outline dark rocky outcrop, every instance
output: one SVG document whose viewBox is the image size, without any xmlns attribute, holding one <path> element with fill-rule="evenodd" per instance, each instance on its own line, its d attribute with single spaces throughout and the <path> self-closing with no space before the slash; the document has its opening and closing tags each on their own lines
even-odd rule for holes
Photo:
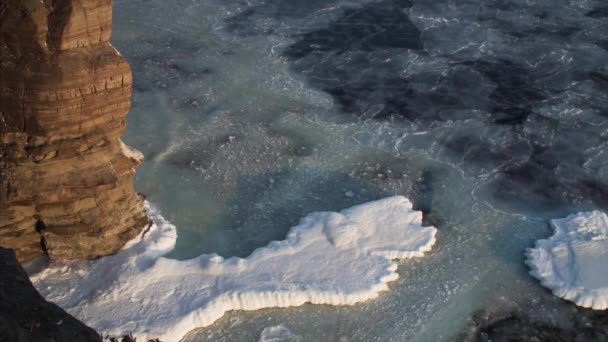
<svg viewBox="0 0 608 342">
<path fill-rule="evenodd" d="M 26 273 L 17 261 L 14 251 L 8 249 L 0 248 L 0 341 L 13 342 L 37 342 L 64 341 L 101 342 L 102 338 L 99 334 L 70 315 L 56 305 L 48 302 L 35 290 Z"/>
<path fill-rule="evenodd" d="M 565 322 L 560 322 L 549 319 L 534 318 L 523 312 L 516 311 L 499 314 L 480 314 L 476 317 L 469 333 L 463 340 L 473 342 L 501 342 L 524 341 L 551 342 L 608 342 L 608 312 L 596 311 L 584 309 L 573 310 Z"/>
</svg>

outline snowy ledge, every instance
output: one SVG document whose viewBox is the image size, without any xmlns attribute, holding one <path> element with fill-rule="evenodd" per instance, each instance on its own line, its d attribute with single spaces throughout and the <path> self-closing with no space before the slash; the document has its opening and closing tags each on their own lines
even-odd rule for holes
<svg viewBox="0 0 608 342">
<path fill-rule="evenodd" d="M 155 210 L 147 205 L 148 213 L 154 223 L 149 230 L 128 244 L 117 254 L 92 261 L 52 262 L 47 268 L 32 276 L 33 283 L 46 299 L 54 302 L 75 316 L 104 334 L 119 335 L 130 332 L 144 340 L 157 337 L 164 341 L 176 341 L 194 328 L 208 326 L 231 310 L 256 310 L 261 308 L 298 306 L 306 303 L 340 305 L 351 305 L 377 297 L 380 292 L 388 289 L 387 283 L 398 278 L 396 259 L 420 257 L 434 246 L 437 229 L 433 227 L 421 227 L 422 213 L 413 210 L 410 201 L 399 195 L 353 207 L 339 212 L 317 212 L 308 215 L 289 231 L 286 240 L 270 242 L 267 246 L 256 250 L 247 258 L 222 258 L 214 253 L 183 261 L 160 257 L 175 247 L 177 237 L 176 228 L 168 222 Z"/>
<path fill-rule="evenodd" d="M 555 234 L 548 239 L 537 241 L 535 247 L 526 251 L 527 263 L 531 269 L 530 273 L 535 277 L 540 280 L 542 285 L 548 288 L 557 296 L 575 303 L 580 306 L 600 310 L 608 309 L 608 217 L 604 213 L 597 211 L 574 214 L 564 218 L 551 221 Z"/>
</svg>

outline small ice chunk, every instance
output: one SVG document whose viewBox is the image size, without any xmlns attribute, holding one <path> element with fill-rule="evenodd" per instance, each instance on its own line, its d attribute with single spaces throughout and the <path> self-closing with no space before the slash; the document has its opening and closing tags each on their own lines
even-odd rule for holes
<svg viewBox="0 0 608 342">
<path fill-rule="evenodd" d="M 260 335 L 259 342 L 294 342 L 300 340 L 299 336 L 294 335 L 290 330 L 281 325 L 276 326 L 267 327 L 262 331 Z"/>
<path fill-rule="evenodd" d="M 52 261 L 47 268 L 31 277 L 34 284 L 45 298 L 57 304 L 98 331 L 113 335 L 121 335 L 131 332 L 143 340 L 158 338 L 164 341 L 176 341 L 194 328 L 208 326 L 231 310 L 256 310 L 261 308 L 298 306 L 305 303 L 339 305 L 351 305 L 375 298 L 383 291 L 388 290 L 387 282 L 398 279 L 397 263 L 392 259 L 420 257 L 435 244 L 436 227 L 422 227 L 422 213 L 413 210 L 411 202 L 400 195 L 359 205 L 339 212 L 316 212 L 304 217 L 297 226 L 291 228 L 285 240 L 272 242 L 256 250 L 247 258 L 223 258 L 217 254 L 204 255 L 188 260 L 176 260 L 161 257 L 174 248 L 177 236 L 175 227 L 147 204 L 148 214 L 154 223 L 149 230 L 130 242 L 117 254 L 91 261 Z M 283 328 L 272 328 L 267 334 L 284 332 Z"/>
<path fill-rule="evenodd" d="M 554 229 L 554 235 L 547 239 L 537 241 L 535 247 L 527 250 L 526 255 L 526 263 L 530 266 L 532 275 L 541 281 L 542 285 L 548 288 L 557 296 L 575 303 L 580 306 L 600 310 L 608 309 L 608 218 L 605 213 L 594 211 L 574 214 L 562 219 L 556 219 L 551 222 Z"/>
</svg>

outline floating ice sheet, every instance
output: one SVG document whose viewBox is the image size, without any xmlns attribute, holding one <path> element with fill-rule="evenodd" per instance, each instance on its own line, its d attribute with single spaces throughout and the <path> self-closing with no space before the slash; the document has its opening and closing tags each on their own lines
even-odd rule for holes
<svg viewBox="0 0 608 342">
<path fill-rule="evenodd" d="M 46 269 L 32 276 L 33 283 L 45 297 L 104 334 L 118 335 L 130 332 L 142 339 L 157 337 L 164 341 L 176 341 L 193 328 L 211 325 L 228 310 L 254 310 L 263 308 L 297 306 L 308 302 L 316 304 L 350 305 L 377 297 L 380 292 L 388 289 L 387 283 L 398 278 L 397 265 L 392 259 L 420 257 L 435 244 L 436 227 L 421 227 L 422 212 L 414 211 L 410 201 L 400 195 L 359 205 L 339 212 L 316 212 L 304 217 L 299 224 L 290 230 L 285 240 L 271 242 L 265 247 L 257 249 L 247 258 L 223 258 L 215 254 L 205 255 L 183 261 L 160 257 L 174 248 L 177 236 L 175 226 L 164 220 L 156 210 L 148 207 L 148 212 L 154 223 L 149 230 L 130 243 L 118 254 L 91 261 L 65 262 L 52 262 Z"/>
<path fill-rule="evenodd" d="M 575 303 L 580 306 L 600 310 L 608 309 L 608 217 L 604 213 L 597 211 L 574 214 L 562 219 L 551 220 L 555 234 L 548 239 L 537 241 L 535 247 L 527 250 L 527 263 L 531 269 L 531 274 L 540 280 L 543 286 L 547 287 L 557 296 Z"/>
</svg>

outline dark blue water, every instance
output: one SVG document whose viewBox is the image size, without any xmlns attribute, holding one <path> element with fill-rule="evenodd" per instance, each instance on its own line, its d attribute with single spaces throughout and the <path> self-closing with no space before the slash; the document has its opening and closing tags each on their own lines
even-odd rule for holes
<svg viewBox="0 0 608 342">
<path fill-rule="evenodd" d="M 446 122 L 476 119 L 482 111 L 484 130 L 474 134 L 451 134 L 441 143 L 451 157 L 468 169 L 492 170 L 486 186 L 493 201 L 501 206 L 519 200 L 521 206 L 541 210 L 589 200 L 599 207 L 606 207 L 608 189 L 603 168 L 597 154 L 606 140 L 608 68 L 606 64 L 607 6 L 601 2 L 505 1 L 474 1 L 414 3 L 410 1 L 380 1 L 346 9 L 325 27 L 291 35 L 295 41 L 282 51 L 290 61 L 292 70 L 305 76 L 308 84 L 332 96 L 344 115 L 392 121 L 404 121 L 423 129 L 431 129 Z M 251 6 L 227 20 L 229 30 L 241 35 L 272 34 L 273 28 L 262 29 L 258 23 L 269 17 L 279 26 L 293 16 L 305 15 L 325 7 L 327 2 L 307 2 L 306 6 L 297 2 L 269 1 L 256 6 Z M 420 58 L 434 65 L 412 70 Z"/>
</svg>

